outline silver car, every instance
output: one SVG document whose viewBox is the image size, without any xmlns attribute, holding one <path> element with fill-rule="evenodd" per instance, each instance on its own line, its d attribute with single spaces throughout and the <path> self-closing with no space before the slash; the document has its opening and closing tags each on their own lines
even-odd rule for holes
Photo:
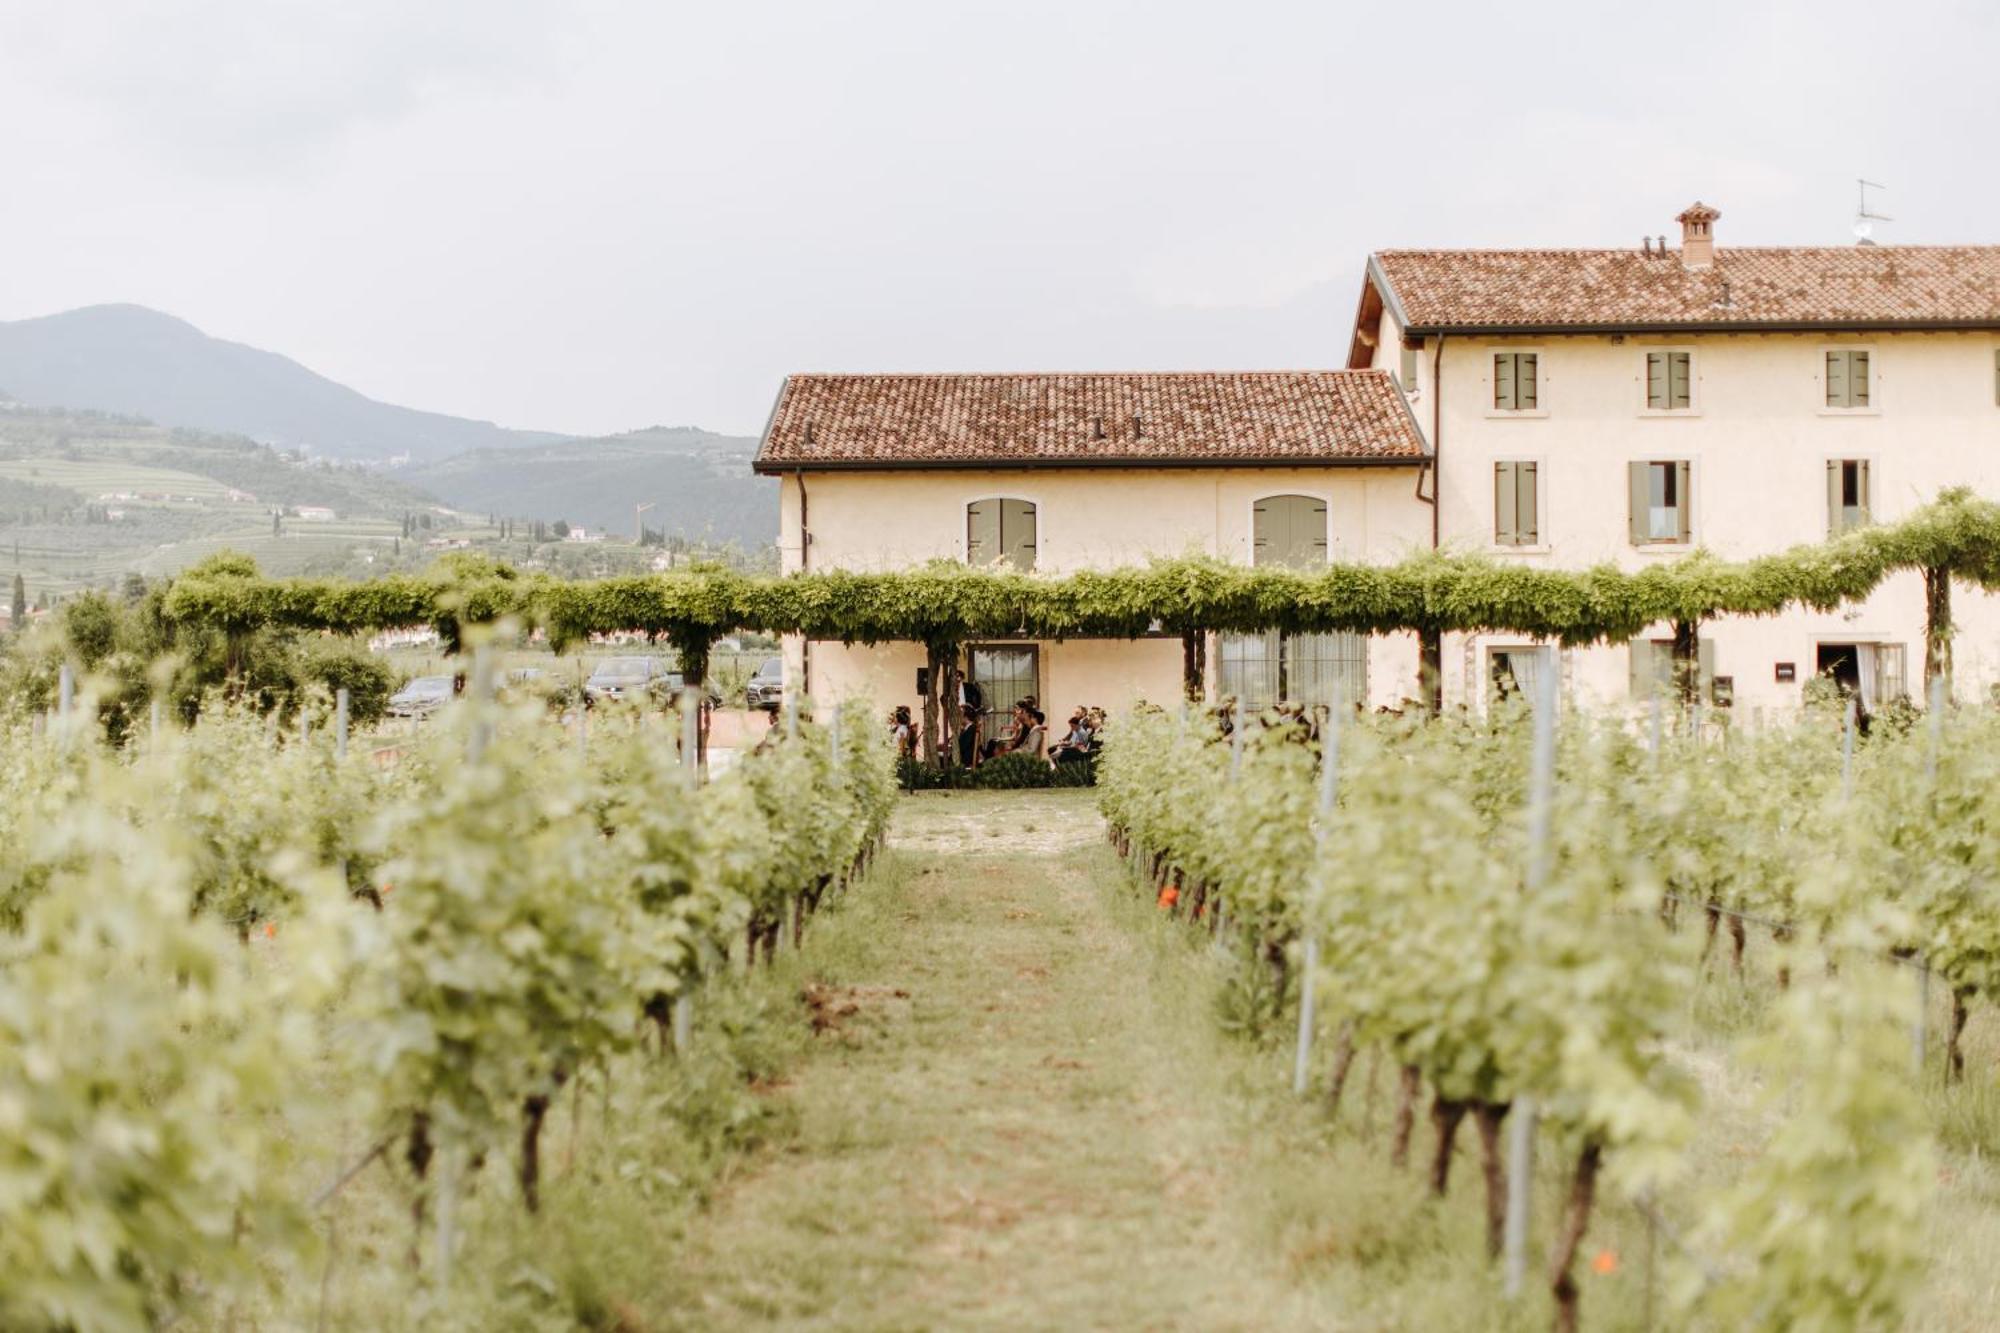
<svg viewBox="0 0 2000 1333">
<path fill-rule="evenodd" d="M 775 712 L 781 707 L 783 694 L 782 659 L 776 656 L 764 659 L 745 687 L 746 703 L 749 708 Z"/>
<path fill-rule="evenodd" d="M 659 658 L 652 656 L 607 658 L 599 663 L 585 683 L 585 694 L 592 699 L 614 699 L 642 695 L 650 690 L 656 693 L 670 689 L 666 671 Z"/>
<path fill-rule="evenodd" d="M 454 678 L 449 675 L 415 677 L 389 700 L 387 710 L 390 715 L 398 717 L 424 717 L 446 704 L 454 695 Z"/>
</svg>

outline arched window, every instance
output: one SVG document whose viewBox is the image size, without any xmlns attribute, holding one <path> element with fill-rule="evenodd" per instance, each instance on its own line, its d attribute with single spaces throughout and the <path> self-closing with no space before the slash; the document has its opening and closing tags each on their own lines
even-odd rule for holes
<svg viewBox="0 0 2000 1333">
<path fill-rule="evenodd" d="M 1272 630 L 1261 635 L 1223 635 L 1219 644 L 1220 690 L 1253 711 L 1282 701 L 1348 708 L 1367 699 L 1367 637 L 1355 633 L 1284 634 Z M 1252 564 L 1309 570 L 1326 565 L 1329 549 L 1328 505 L 1325 500 L 1301 494 L 1264 497 L 1253 502 Z"/>
<path fill-rule="evenodd" d="M 966 507 L 968 563 L 977 566 L 1000 564 L 1022 571 L 1035 569 L 1037 549 L 1037 512 L 1035 503 L 1019 499 L 994 497 L 972 501 Z"/>
</svg>

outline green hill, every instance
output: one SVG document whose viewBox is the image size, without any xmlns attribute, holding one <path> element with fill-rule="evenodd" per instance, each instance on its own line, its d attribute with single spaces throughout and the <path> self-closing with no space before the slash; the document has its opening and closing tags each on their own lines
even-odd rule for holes
<svg viewBox="0 0 2000 1333">
<path fill-rule="evenodd" d="M 377 402 L 280 355 L 212 337 L 180 319 L 136 305 L 102 305 L 31 319 L 0 323 L 0 389 L 27 405 L 91 408 L 199 430 L 239 434 L 289 449 L 303 447 L 326 457 L 380 461 L 402 455 L 428 460 L 471 449 L 542 443 L 559 437 Z"/>
<path fill-rule="evenodd" d="M 423 512 L 439 534 L 456 521 L 442 513 L 435 498 L 397 478 L 352 465 L 299 461 L 245 439 L 157 426 L 139 419 L 96 412 L 33 409 L 0 401 L 0 579 L 20 570 L 37 598 L 105 584 L 128 572 L 168 573 L 223 547 L 250 551 L 273 573 L 298 572 L 393 553 L 405 513 Z M 331 510 L 331 518 L 296 518 L 299 510 Z"/>
<path fill-rule="evenodd" d="M 752 475 L 750 463 L 758 441 L 745 437 L 721 436 L 690 427 L 655 427 L 612 437 L 567 440 L 527 447 L 478 451 L 406 469 L 398 474 L 464 511 L 554 519 L 632 534 L 635 503 L 653 502 L 643 521 L 649 528 L 700 543 L 735 542 L 754 549 L 776 541 L 778 520 L 777 482 Z"/>
</svg>

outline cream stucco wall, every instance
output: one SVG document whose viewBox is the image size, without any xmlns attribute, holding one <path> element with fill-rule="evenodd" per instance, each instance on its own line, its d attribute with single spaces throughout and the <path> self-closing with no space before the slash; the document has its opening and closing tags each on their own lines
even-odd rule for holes
<svg viewBox="0 0 2000 1333">
<path fill-rule="evenodd" d="M 1050 573 L 1134 565 L 1156 556 L 1205 554 L 1248 563 L 1254 500 L 1275 494 L 1308 494 L 1327 500 L 1332 559 L 1389 562 L 1430 545 L 1430 510 L 1415 498 L 1417 468 L 1328 468 L 1033 470 L 811 473 L 782 479 L 780 544 L 784 569 L 894 570 L 934 559 L 965 560 L 965 504 L 976 499 L 1001 495 L 1033 500 L 1037 506 L 1038 571 Z M 1118 711 L 1140 700 L 1169 703 L 1180 695 L 1181 647 L 1178 638 L 1135 641 L 1075 640 L 1039 644 L 1041 700 L 1054 728 L 1080 703 Z M 924 656 L 916 644 L 867 648 L 794 641 L 786 645 L 787 680 L 819 700 L 862 696 L 883 713 L 898 704 L 920 705 L 915 678 Z M 1391 704 L 1415 692 L 1416 646 L 1409 636 L 1390 636 L 1370 645 L 1371 701 Z M 812 540 L 802 544 L 802 509 Z"/>
<path fill-rule="evenodd" d="M 1686 547 L 1634 547 L 1629 540 L 1626 467 L 1633 460 L 1689 460 L 1694 541 L 1732 559 L 1822 540 L 1827 534 L 1825 464 L 1832 458 L 1870 461 L 1875 518 L 1890 522 L 1954 484 L 2000 498 L 2000 407 L 1996 402 L 1993 334 L 1879 334 L 1868 335 L 1749 334 L 1660 337 L 1448 338 L 1424 346 L 1413 410 L 1428 435 L 1437 412 L 1442 544 L 1534 565 L 1574 569 L 1605 561 L 1629 570 L 1680 557 Z M 1733 677 L 1738 711 L 1795 706 L 1800 686 L 1775 680 L 1777 663 L 1795 663 L 1800 681 L 1811 676 L 1820 642 L 1885 642 L 1906 644 L 1911 689 L 1919 690 L 1923 613 L 1920 578 L 1913 573 L 1894 578 L 1864 603 L 1825 616 L 1800 610 L 1767 620 L 1728 619 L 1711 626 L 1718 674 Z M 1524 550 L 1493 546 L 1493 465 L 1502 460 L 1535 460 L 1542 483 L 1542 546 Z M 1958 686 L 1964 696 L 2000 680 L 2000 602 L 1961 587 L 1956 593 Z M 1874 403 L 1865 413 L 1824 409 L 1823 353 L 1839 346 L 1870 349 Z M 1693 352 L 1693 409 L 1668 415 L 1645 410 L 1644 353 L 1664 347 Z M 1492 352 L 1504 349 L 1538 352 L 1541 404 L 1533 415 L 1492 412 Z M 1629 652 L 1621 644 L 1568 653 L 1565 679 L 1585 697 L 1614 702 L 1627 696 Z M 1447 693 L 1458 700 L 1479 692 L 1485 648 L 1520 637 L 1459 638 L 1446 643 Z M 1375 364 L 1396 369 L 1401 335 L 1385 315 Z M 1431 371 L 1441 355 L 1442 400 Z"/>
</svg>

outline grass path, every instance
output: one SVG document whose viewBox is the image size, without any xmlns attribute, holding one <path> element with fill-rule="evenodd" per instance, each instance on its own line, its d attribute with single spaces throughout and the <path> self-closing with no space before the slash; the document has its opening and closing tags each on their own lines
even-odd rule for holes
<svg viewBox="0 0 2000 1333">
<path fill-rule="evenodd" d="M 1243 1128 L 1219 1079 L 1230 1063 L 1199 1003 L 1156 970 L 1140 904 L 1106 889 L 1118 872 L 1087 796 L 1036 794 L 911 799 L 900 814 L 895 842 L 911 869 L 895 889 L 853 900 L 827 970 L 841 983 L 827 1002 L 832 1027 L 782 1091 L 799 1113 L 799 1136 L 728 1186 L 663 1261 L 647 1326 L 879 1329 L 980 1328 L 1322 1328 L 1334 1323 L 1256 1241 L 1258 1201 L 1243 1196 Z"/>
</svg>

